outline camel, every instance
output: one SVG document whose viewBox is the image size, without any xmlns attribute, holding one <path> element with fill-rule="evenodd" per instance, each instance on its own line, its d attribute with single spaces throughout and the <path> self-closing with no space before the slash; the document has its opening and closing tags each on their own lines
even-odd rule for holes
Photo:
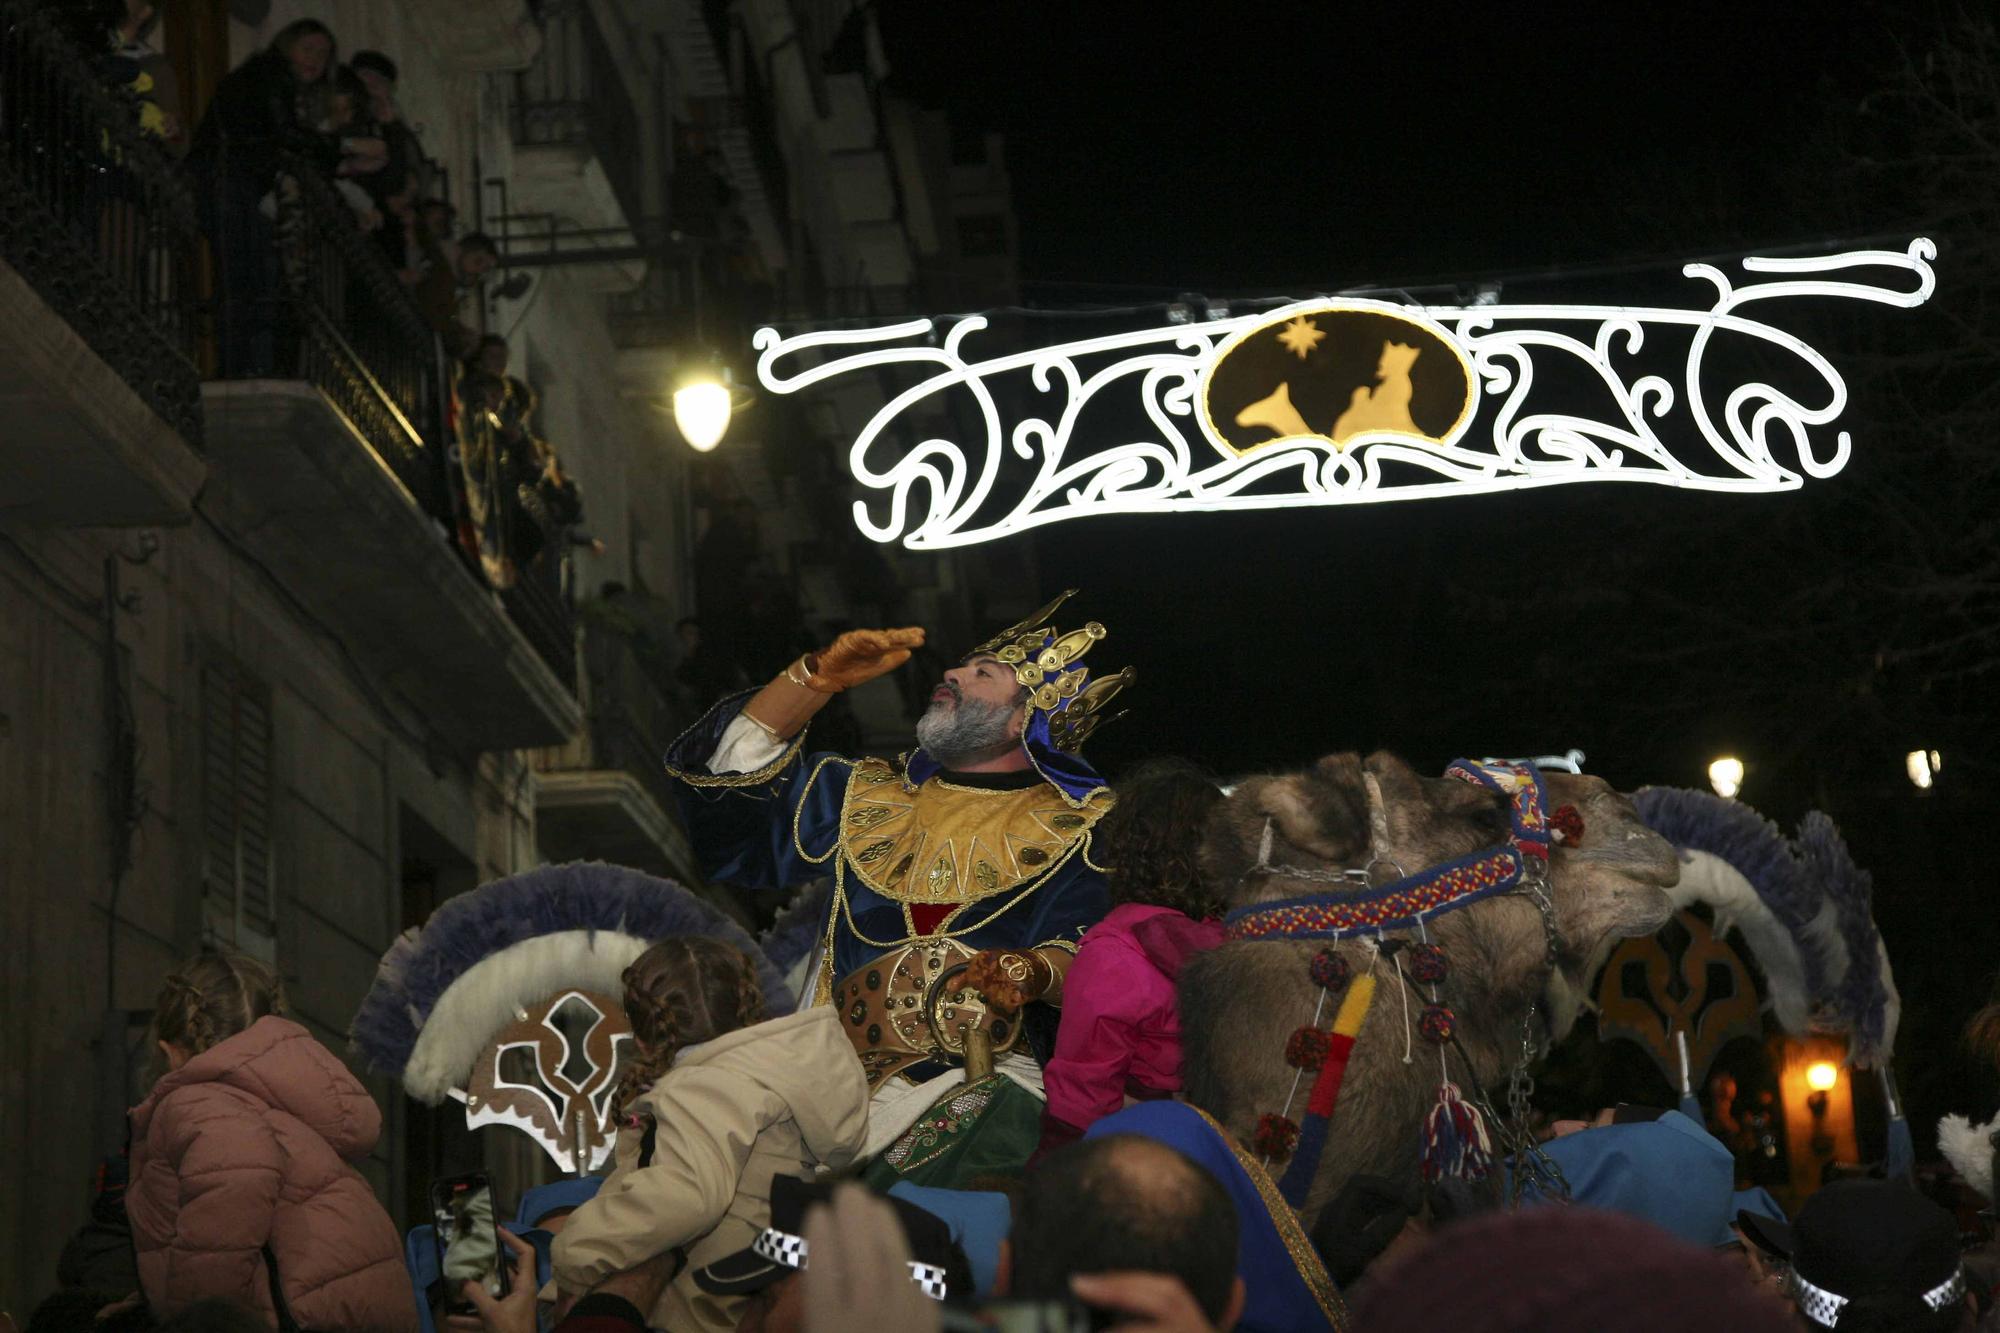
<svg viewBox="0 0 2000 1333">
<path fill-rule="evenodd" d="M 1524 893 L 1488 898 L 1434 917 L 1426 928 L 1451 961 L 1442 997 L 1456 1012 L 1458 1038 L 1474 1069 L 1450 1056 L 1451 1081 L 1468 1091 L 1500 1085 L 1522 1056 L 1524 1021 L 1536 1005 L 1532 1027 L 1538 1052 L 1569 1029 L 1579 1010 L 1590 969 L 1616 939 L 1653 933 L 1673 911 L 1666 890 L 1679 876 L 1671 845 L 1644 826 L 1631 802 L 1598 777 L 1544 773 L 1549 808 L 1574 805 L 1585 827 L 1575 846 L 1554 847 L 1549 869 L 1556 965 L 1550 969 L 1543 908 Z M 1340 888 L 1258 868 L 1261 843 L 1271 830 L 1266 865 L 1321 873 L 1375 866 L 1378 883 L 1389 864 L 1408 874 L 1504 841 L 1510 830 L 1508 803 L 1499 793 L 1464 782 L 1422 777 L 1393 754 L 1332 754 L 1305 771 L 1249 779 L 1216 811 L 1204 836 L 1203 867 L 1214 883 L 1228 887 L 1233 908 L 1289 899 Z M 1185 1096 L 1247 1145 L 1253 1142 L 1260 1114 L 1284 1111 L 1297 1074 L 1282 1058 L 1288 1035 L 1313 1021 L 1319 990 L 1308 967 L 1327 940 L 1234 941 L 1190 960 L 1179 977 Z M 1418 999 L 1405 1011 L 1401 984 L 1384 964 L 1375 1001 L 1358 1033 L 1324 1150 L 1301 1211 L 1310 1220 L 1354 1173 L 1412 1175 L 1418 1168 L 1421 1126 L 1441 1082 L 1437 1048 L 1409 1034 Z M 1334 947 L 1358 975 L 1371 968 L 1372 946 L 1347 940 Z"/>
</svg>

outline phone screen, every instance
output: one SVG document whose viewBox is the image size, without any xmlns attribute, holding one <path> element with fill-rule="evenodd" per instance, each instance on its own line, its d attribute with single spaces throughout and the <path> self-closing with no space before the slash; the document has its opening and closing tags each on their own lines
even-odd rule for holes
<svg viewBox="0 0 2000 1333">
<path fill-rule="evenodd" d="M 447 1310 L 458 1314 L 474 1309 L 461 1295 L 464 1281 L 477 1281 L 496 1299 L 507 1294 L 509 1287 L 510 1254 L 500 1240 L 491 1187 L 484 1173 L 474 1173 L 435 1181 L 431 1195 L 434 1235 Z"/>
</svg>

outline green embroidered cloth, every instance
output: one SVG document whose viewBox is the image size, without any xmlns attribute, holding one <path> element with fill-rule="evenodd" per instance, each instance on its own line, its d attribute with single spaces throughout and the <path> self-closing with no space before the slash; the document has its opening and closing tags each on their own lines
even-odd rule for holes
<svg viewBox="0 0 2000 1333">
<path fill-rule="evenodd" d="M 910 1128 L 862 1171 L 862 1181 L 881 1193 L 900 1181 L 947 1188 L 966 1188 L 969 1182 L 986 1175 L 1020 1176 L 1039 1141 L 1042 1101 L 1002 1074 L 995 1073 L 974 1083 L 955 1088 L 924 1112 Z"/>
</svg>

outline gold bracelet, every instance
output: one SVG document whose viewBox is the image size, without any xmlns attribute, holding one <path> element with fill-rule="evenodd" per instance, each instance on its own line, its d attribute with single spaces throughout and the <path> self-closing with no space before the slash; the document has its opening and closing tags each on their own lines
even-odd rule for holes
<svg viewBox="0 0 2000 1333">
<path fill-rule="evenodd" d="M 784 674 L 788 681 L 802 688 L 812 689 L 810 682 L 810 671 L 806 667 L 806 655 L 802 654 L 795 662 L 788 664 Z"/>
</svg>

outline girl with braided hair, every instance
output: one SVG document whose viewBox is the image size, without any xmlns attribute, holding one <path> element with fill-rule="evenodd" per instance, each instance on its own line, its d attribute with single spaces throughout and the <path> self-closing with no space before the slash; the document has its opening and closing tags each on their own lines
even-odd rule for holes
<svg viewBox="0 0 2000 1333">
<path fill-rule="evenodd" d="M 272 1327 L 384 1331 L 414 1330 L 417 1324 L 396 1229 L 363 1176 L 350 1163 L 368 1157 L 378 1141 L 382 1115 L 367 1090 L 335 1055 L 286 1014 L 282 984 L 270 967 L 240 954 L 206 950 L 168 976 L 155 1005 L 154 1036 L 167 1070 L 132 1114 L 131 1179 L 125 1197 L 143 1293 L 154 1315 L 163 1319 L 200 1302 L 220 1299 L 258 1310 Z"/>
<path fill-rule="evenodd" d="M 679 934 L 654 943 L 623 972 L 623 1004 L 633 1032 L 616 1094 L 620 1123 L 612 1170 L 598 1194 L 572 1214 L 553 1246 L 553 1276 L 565 1300 L 664 1251 L 681 1250 L 687 1261 L 650 1313 L 649 1326 L 679 1330 L 734 1330 L 746 1298 L 706 1293 L 693 1283 L 693 1271 L 750 1248 L 770 1223 L 770 1188 L 774 1177 L 806 1178 L 846 1167 L 860 1155 L 866 1139 L 869 1093 L 862 1067 L 834 1009 L 824 1005 L 766 1020 L 755 967 L 749 955 L 717 938 Z"/>
</svg>

